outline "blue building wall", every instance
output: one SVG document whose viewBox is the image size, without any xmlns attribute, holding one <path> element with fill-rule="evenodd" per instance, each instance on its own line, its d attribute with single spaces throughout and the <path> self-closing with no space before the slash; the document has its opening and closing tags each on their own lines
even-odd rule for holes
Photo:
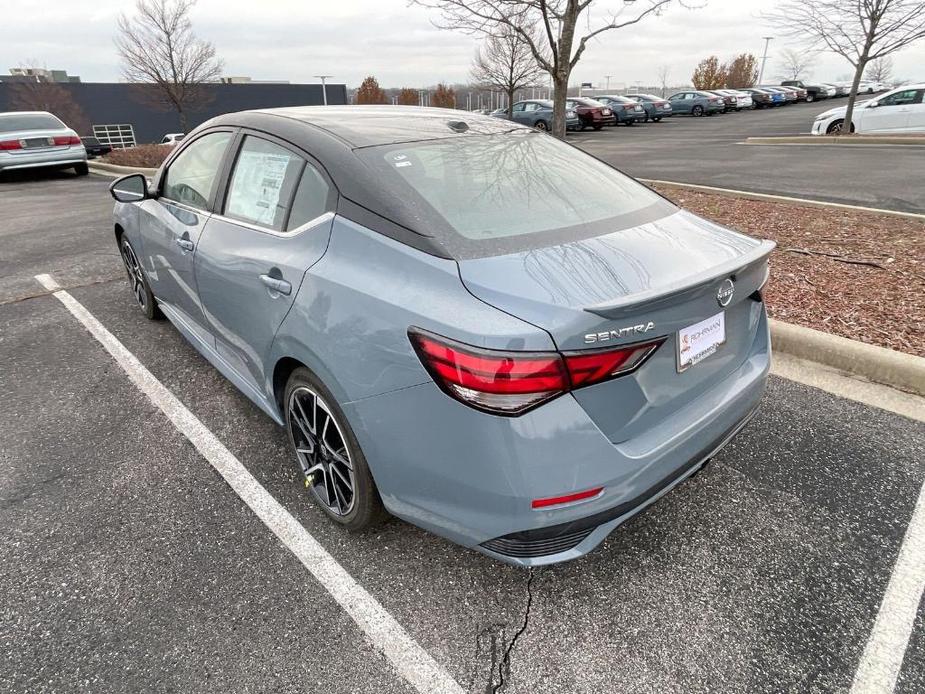
<svg viewBox="0 0 925 694">
<path fill-rule="evenodd" d="M 152 105 L 150 86 L 122 83 L 64 83 L 57 85 L 69 91 L 74 101 L 80 106 L 90 125 L 115 124 L 132 124 L 137 144 L 159 142 L 164 134 L 181 131 L 178 114 L 159 105 Z M 323 103 L 322 85 L 316 84 L 266 84 L 244 83 L 240 84 L 209 84 L 203 86 L 207 102 L 201 109 L 187 113 L 188 130 L 216 115 L 249 109 L 307 105 L 319 105 Z M 327 100 L 330 105 L 347 104 L 346 85 L 329 85 L 327 87 Z M 11 83 L 0 83 L 0 111 L 18 110 L 15 105 L 9 103 Z"/>
</svg>

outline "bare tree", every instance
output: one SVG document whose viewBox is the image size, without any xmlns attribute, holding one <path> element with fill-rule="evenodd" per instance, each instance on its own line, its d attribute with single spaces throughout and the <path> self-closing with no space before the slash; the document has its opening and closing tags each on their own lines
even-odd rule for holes
<svg viewBox="0 0 925 694">
<path fill-rule="evenodd" d="M 925 36 L 925 3 L 920 0 L 785 0 L 768 18 L 784 32 L 808 43 L 811 48 L 832 52 L 842 56 L 854 67 L 854 76 L 845 116 L 842 132 L 850 132 L 858 87 L 867 64 L 871 61 L 886 57 Z"/>
<path fill-rule="evenodd" d="M 666 97 L 668 82 L 670 75 L 670 65 L 662 65 L 657 68 L 657 78 L 661 88 L 661 93 L 662 99 Z"/>
<path fill-rule="evenodd" d="M 602 3 L 592 0 L 411 0 L 416 4 L 441 11 L 438 27 L 501 37 L 506 29 L 517 33 L 529 47 L 539 67 L 550 76 L 554 90 L 553 126 L 552 134 L 563 139 L 565 135 L 565 106 L 569 77 L 591 41 L 605 32 L 632 25 L 651 15 L 657 15 L 674 2 L 687 6 L 704 0 L 634 0 L 618 3 L 617 9 L 604 9 L 598 14 L 591 13 L 592 8 L 599 9 Z"/>
<path fill-rule="evenodd" d="M 529 45 L 523 40 L 517 32 L 507 27 L 501 27 L 500 34 L 487 36 L 483 45 L 477 50 L 471 71 L 472 80 L 481 86 L 504 91 L 508 98 L 508 116 L 512 117 L 512 110 L 516 91 L 537 84 L 543 72 L 537 64 Z"/>
<path fill-rule="evenodd" d="M 136 0 L 135 16 L 120 15 L 118 22 L 119 33 L 115 41 L 122 63 L 122 74 L 127 81 L 150 86 L 140 91 L 166 107 L 177 111 L 182 131 L 187 131 L 188 112 L 203 107 L 210 100 L 203 83 L 217 80 L 224 64 L 217 58 L 213 44 L 194 36 L 189 14 L 196 0 Z"/>
<path fill-rule="evenodd" d="M 45 111 L 54 115 L 66 125 L 79 134 L 92 135 L 90 123 L 81 107 L 73 98 L 71 93 L 67 88 L 60 84 L 37 79 L 17 80 L 8 84 L 9 104 L 13 110 L 34 111 Z"/>
<path fill-rule="evenodd" d="M 882 83 L 887 82 L 892 78 L 893 70 L 893 62 L 891 57 L 887 56 L 870 60 L 865 73 L 866 79 L 873 82 L 878 82 Z"/>
<path fill-rule="evenodd" d="M 793 80 L 800 80 L 809 73 L 814 62 L 813 53 L 806 51 L 800 51 L 790 48 L 786 48 L 781 51 L 781 57 L 779 63 L 780 68 L 778 74 L 781 79 L 786 81 Z"/>
</svg>

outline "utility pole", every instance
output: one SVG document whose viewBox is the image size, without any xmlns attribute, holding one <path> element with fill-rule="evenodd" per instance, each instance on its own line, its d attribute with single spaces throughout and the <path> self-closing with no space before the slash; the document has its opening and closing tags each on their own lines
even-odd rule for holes
<svg viewBox="0 0 925 694">
<path fill-rule="evenodd" d="M 316 75 L 313 77 L 320 79 L 322 83 L 323 93 L 323 104 L 328 105 L 327 97 L 326 92 L 326 79 L 332 77 L 332 75 Z"/>
<path fill-rule="evenodd" d="M 775 37 L 767 36 L 766 37 L 762 37 L 765 41 L 764 53 L 762 59 L 761 67 L 759 73 L 758 80 L 757 84 L 763 84 L 763 75 L 765 68 L 766 63 L 768 56 L 768 52 L 769 42 Z"/>
<path fill-rule="evenodd" d="M 605 75 L 606 83 L 606 89 L 609 93 L 610 78 L 611 80 L 612 75 Z"/>
</svg>

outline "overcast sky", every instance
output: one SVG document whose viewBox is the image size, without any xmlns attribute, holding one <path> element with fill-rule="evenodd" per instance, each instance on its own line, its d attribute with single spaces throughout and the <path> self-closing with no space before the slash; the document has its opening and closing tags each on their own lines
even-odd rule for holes
<svg viewBox="0 0 925 694">
<path fill-rule="evenodd" d="M 200 0 L 192 15 L 196 34 L 213 42 L 225 64 L 225 74 L 315 83 L 314 74 L 328 74 L 354 88 L 367 74 L 374 74 L 384 87 L 417 86 L 466 81 L 477 38 L 436 29 L 431 23 L 435 13 L 400 0 Z M 706 6 L 695 11 L 676 6 L 633 27 L 605 33 L 591 44 L 573 73 L 572 83 L 587 82 L 604 85 L 604 75 L 612 75 L 610 85 L 655 84 L 658 65 L 669 65 L 673 84 L 687 83 L 698 60 L 714 52 L 723 59 L 748 51 L 761 57 L 764 36 L 775 33 L 760 17 L 775 0 L 696 0 Z M 84 81 L 115 81 L 120 78 L 118 60 L 113 44 L 116 19 L 121 11 L 131 11 L 134 3 L 127 0 L 45 0 L 38 11 L 34 0 L 3 0 L 3 38 L 0 42 L 0 70 L 30 62 L 80 75 Z M 894 56 L 894 78 L 925 80 L 925 41 Z M 846 79 L 852 70 L 843 58 L 827 55 L 818 57 L 812 77 L 822 80 Z M 787 41 L 772 40 L 765 81 L 779 72 L 776 57 Z M 597 0 L 593 8 L 624 5 L 620 0 Z"/>
</svg>

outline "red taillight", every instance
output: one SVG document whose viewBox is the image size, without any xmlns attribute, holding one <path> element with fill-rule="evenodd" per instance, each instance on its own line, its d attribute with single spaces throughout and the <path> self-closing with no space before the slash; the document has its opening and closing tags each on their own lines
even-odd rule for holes
<svg viewBox="0 0 925 694">
<path fill-rule="evenodd" d="M 0 141 L 0 150 L 6 151 L 7 150 L 13 150 L 22 149 L 22 143 L 18 140 L 7 140 L 5 141 Z"/>
<path fill-rule="evenodd" d="M 511 352 L 477 348 L 412 328 L 408 334 L 420 359 L 436 382 L 447 394 L 475 408 L 498 414 L 517 415 L 573 389 L 601 382 L 627 373 L 638 368 L 663 340 L 614 349 L 561 354 L 557 352 Z"/>
<path fill-rule="evenodd" d="M 603 487 L 596 488 L 561 496 L 538 499 L 531 500 L 531 506 L 535 509 L 564 504 L 594 497 L 598 495 L 603 491 Z"/>
<path fill-rule="evenodd" d="M 73 145 L 77 145 L 81 144 L 81 140 L 76 136 L 55 136 L 54 139 L 54 146 Z"/>
<path fill-rule="evenodd" d="M 478 409 L 504 414 L 519 414 L 540 403 L 566 392 L 570 386 L 561 356 L 554 352 L 508 352 L 480 349 L 417 331 L 410 331 L 409 335 L 419 357 L 438 385 L 451 396 Z"/>
<path fill-rule="evenodd" d="M 576 388 L 601 382 L 629 372 L 640 366 L 645 359 L 660 345 L 662 340 L 640 344 L 617 349 L 611 349 L 589 352 L 571 352 L 564 355 L 566 366 L 570 376 L 572 387 Z"/>
</svg>

